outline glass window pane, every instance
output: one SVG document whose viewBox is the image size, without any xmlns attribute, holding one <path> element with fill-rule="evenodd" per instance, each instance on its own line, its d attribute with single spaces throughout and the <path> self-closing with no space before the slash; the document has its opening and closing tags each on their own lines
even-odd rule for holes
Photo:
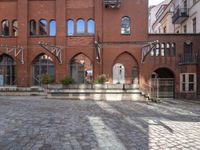
<svg viewBox="0 0 200 150">
<path fill-rule="evenodd" d="M 89 21 L 88 19 L 88 33 L 90 34 L 94 34 L 95 30 L 95 26 L 94 28 L 95 24 L 94 26 L 94 20 L 90 19 Z"/>
<path fill-rule="evenodd" d="M 53 19 L 50 23 L 50 36 L 56 36 L 56 21 L 54 20 Z"/>
<path fill-rule="evenodd" d="M 194 75 L 190 74 L 189 77 L 189 82 L 194 82 Z"/>
<path fill-rule="evenodd" d="M 4 20 L 3 22 L 2 20 L 2 35 L 5 36 L 9 36 L 10 35 L 9 28 L 9 21 L 8 20 Z"/>
<path fill-rule="evenodd" d="M 41 19 L 39 22 L 39 31 L 40 35 L 47 35 L 47 21 L 45 19 Z"/>
<path fill-rule="evenodd" d="M 68 20 L 67 22 L 67 26 L 68 32 L 67 30 L 67 35 L 70 36 L 74 34 L 74 21 L 72 20 Z"/>
<path fill-rule="evenodd" d="M 185 84 L 184 82 L 182 85 L 182 91 L 186 91 Z"/>
<path fill-rule="evenodd" d="M 77 19 L 77 33 L 80 33 L 78 34 L 83 33 L 84 33 L 85 30 L 84 21 L 83 19 L 79 19 L 78 21 Z"/>
<path fill-rule="evenodd" d="M 189 91 L 194 91 L 194 85 L 195 84 L 191 83 L 189 85 Z"/>
<path fill-rule="evenodd" d="M 35 20 L 31 20 L 30 23 L 30 35 L 36 35 L 36 24 Z"/>
<path fill-rule="evenodd" d="M 182 75 L 182 82 L 185 82 L 186 80 L 186 75 L 184 75 L 186 74 Z"/>
<path fill-rule="evenodd" d="M 123 17 L 121 21 L 121 34 L 130 34 L 130 18 L 128 17 Z"/>
</svg>

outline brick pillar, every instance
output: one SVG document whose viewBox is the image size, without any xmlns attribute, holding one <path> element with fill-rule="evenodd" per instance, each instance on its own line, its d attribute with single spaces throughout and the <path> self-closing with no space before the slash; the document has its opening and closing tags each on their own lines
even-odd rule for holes
<svg viewBox="0 0 200 150">
<path fill-rule="evenodd" d="M 56 45 L 64 47 L 66 47 L 66 0 L 56 0 L 56 22 L 57 28 L 56 41 Z M 60 82 L 60 80 L 64 78 L 66 75 L 67 66 L 66 63 L 66 48 L 63 48 L 62 55 L 62 64 L 58 64 L 60 63 L 57 61 L 56 62 L 55 71 L 56 69 L 56 82 Z"/>
<path fill-rule="evenodd" d="M 28 0 L 18 0 L 17 17 L 18 15 L 17 21 L 18 19 L 18 34 L 17 43 L 18 45 L 23 47 L 24 49 L 24 64 L 22 64 L 19 62 L 17 62 L 16 74 L 17 80 L 17 86 L 19 86 L 24 87 L 29 86 L 29 69 L 30 67 L 28 65 L 28 54 L 27 43 L 28 27 L 27 23 L 28 19 Z"/>
</svg>

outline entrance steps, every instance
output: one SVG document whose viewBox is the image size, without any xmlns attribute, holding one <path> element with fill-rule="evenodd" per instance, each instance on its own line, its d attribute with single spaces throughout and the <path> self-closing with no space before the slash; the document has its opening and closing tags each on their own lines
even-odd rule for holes
<svg viewBox="0 0 200 150">
<path fill-rule="evenodd" d="M 143 93 L 139 90 L 139 86 L 137 85 L 127 85 L 119 84 L 115 85 L 109 84 L 105 84 L 107 85 L 71 85 L 64 88 L 50 89 L 47 94 L 47 98 L 54 99 L 79 100 L 90 100 L 101 101 L 99 100 L 108 101 L 120 101 L 124 100 L 139 101 L 146 101 L 146 98 L 141 94 Z"/>
<path fill-rule="evenodd" d="M 0 96 L 45 96 L 48 98 L 53 99 L 74 100 L 93 100 L 98 101 L 102 100 L 109 101 L 120 101 L 124 100 L 133 101 L 144 101 L 153 100 L 148 97 L 148 96 L 141 92 L 138 85 L 121 85 L 123 84 L 112 85 L 108 84 L 104 85 L 71 85 L 64 87 L 62 85 L 56 84 L 58 85 L 49 85 L 47 90 L 45 86 L 45 88 L 36 86 L 37 87 L 13 87 L 15 86 L 0 87 Z"/>
<path fill-rule="evenodd" d="M 45 95 L 44 89 L 40 87 L 24 87 L 8 86 L 2 86 L 4 87 L 0 87 L 0 96 L 35 96 L 33 95 L 37 96 L 41 96 Z"/>
</svg>

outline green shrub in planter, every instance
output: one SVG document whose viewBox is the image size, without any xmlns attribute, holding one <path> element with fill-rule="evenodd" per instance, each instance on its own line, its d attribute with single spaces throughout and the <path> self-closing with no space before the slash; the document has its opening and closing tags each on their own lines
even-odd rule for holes
<svg viewBox="0 0 200 150">
<path fill-rule="evenodd" d="M 47 74 L 43 74 L 39 76 L 39 79 L 43 85 L 45 85 L 50 84 L 54 82 L 54 78 L 51 76 Z"/>
<path fill-rule="evenodd" d="M 96 78 L 95 83 L 98 84 L 106 84 L 104 83 L 108 80 L 107 79 L 106 75 L 102 74 L 104 75 L 100 75 Z"/>
<path fill-rule="evenodd" d="M 74 83 L 76 83 L 74 79 L 70 77 L 65 77 L 62 81 L 61 79 L 61 83 L 64 85 L 76 84 Z"/>
</svg>

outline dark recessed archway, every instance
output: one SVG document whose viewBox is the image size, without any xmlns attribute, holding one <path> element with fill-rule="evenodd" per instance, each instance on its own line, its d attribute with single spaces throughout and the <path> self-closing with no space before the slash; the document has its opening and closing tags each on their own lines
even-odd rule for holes
<svg viewBox="0 0 200 150">
<path fill-rule="evenodd" d="M 151 81 L 153 89 L 154 89 L 152 93 L 153 93 L 155 97 L 164 98 L 174 98 L 175 96 L 175 77 L 174 72 L 167 68 L 159 68 L 155 70 L 152 74 L 152 79 Z"/>
<path fill-rule="evenodd" d="M 174 74 L 170 69 L 166 68 L 160 68 L 154 71 L 158 76 L 158 78 L 174 78 Z"/>
</svg>

